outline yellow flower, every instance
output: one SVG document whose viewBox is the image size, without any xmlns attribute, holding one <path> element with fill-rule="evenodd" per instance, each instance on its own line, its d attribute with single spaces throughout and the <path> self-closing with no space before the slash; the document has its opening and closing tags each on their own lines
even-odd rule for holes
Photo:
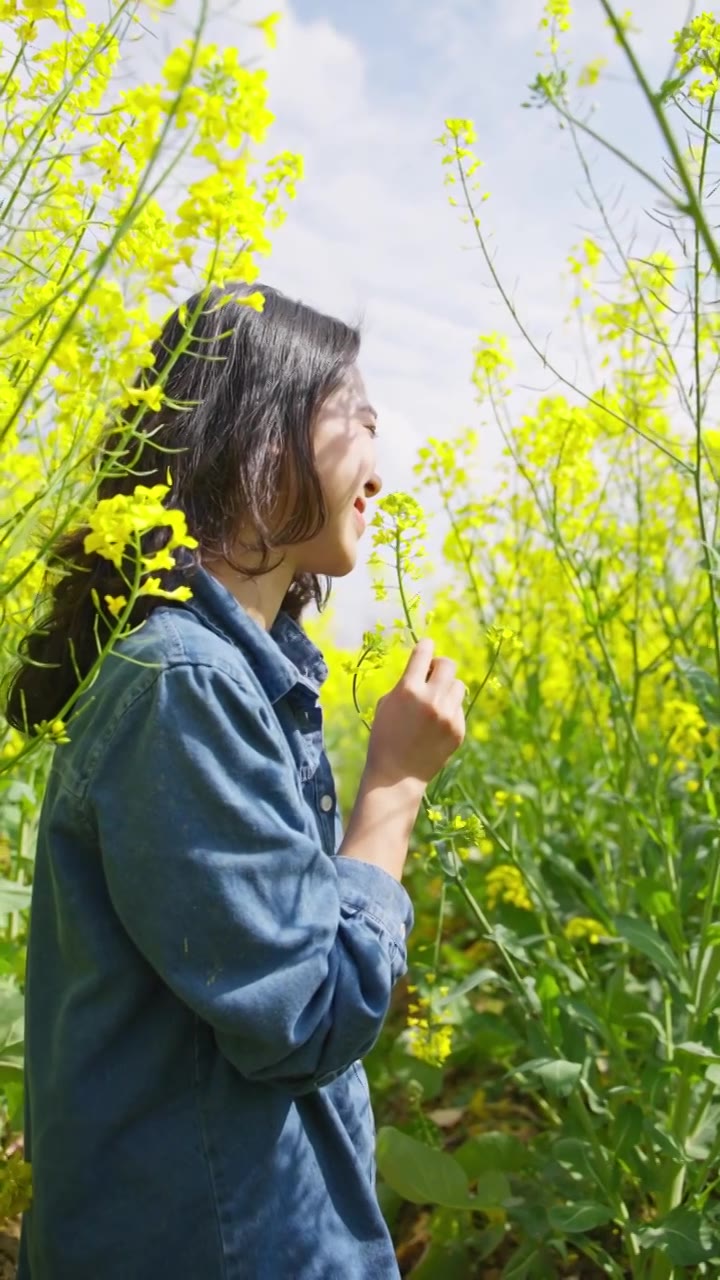
<svg viewBox="0 0 720 1280">
<path fill-rule="evenodd" d="M 552 22 L 556 22 L 560 30 L 565 30 L 569 29 L 571 13 L 572 12 L 570 0 L 546 0 L 543 17 L 541 20 L 541 27 L 548 27 Z"/>
<path fill-rule="evenodd" d="M 163 388 L 156 383 L 146 388 L 138 387 L 130 387 L 124 388 L 128 400 L 132 405 L 136 405 L 141 402 L 145 404 L 154 411 L 158 411 L 162 406 L 164 399 Z"/>
<path fill-rule="evenodd" d="M 607 58 L 603 57 L 599 57 L 586 64 L 581 70 L 578 79 L 578 84 L 581 88 L 595 85 L 598 81 L 601 72 L 607 64 Z"/>
<path fill-rule="evenodd" d="M 171 526 L 171 537 L 166 548 L 168 552 L 180 546 L 198 547 L 197 539 L 188 535 L 185 514 L 179 510 L 166 508 L 162 505 L 162 499 L 168 492 L 168 485 L 159 484 L 152 487 L 138 485 L 132 495 L 120 494 L 100 501 L 86 520 L 90 530 L 84 540 L 84 548 L 87 554 L 94 552 L 111 561 L 117 569 L 121 569 L 123 557 L 141 535 L 157 527 Z M 157 557 L 150 556 L 151 562 Z"/>
<path fill-rule="evenodd" d="M 181 585 L 173 589 L 166 589 L 162 587 L 160 578 L 156 577 L 151 577 L 138 588 L 138 595 L 146 595 L 155 596 L 171 600 L 185 601 L 192 598 L 192 590 L 187 586 Z"/>
<path fill-rule="evenodd" d="M 430 1001 L 427 997 L 419 996 L 417 1003 L 409 1005 L 409 1013 L 407 1024 L 409 1029 L 408 1044 L 408 1052 L 414 1057 L 434 1065 L 442 1065 L 452 1051 L 452 1026 L 432 1010 Z M 440 992 L 447 994 L 448 987 L 439 987 Z M 427 974 L 428 979 L 436 976 Z"/>
<path fill-rule="evenodd" d="M 120 614 L 127 604 L 127 597 L 123 595 L 117 596 L 106 594 L 104 598 L 110 613 L 113 617 L 117 618 Z"/>
<path fill-rule="evenodd" d="M 450 1055 L 452 1051 L 452 1028 L 448 1025 L 443 1025 L 431 1030 L 426 1030 L 423 1034 L 418 1028 L 412 1027 L 408 1048 L 411 1055 L 432 1065 L 441 1066 Z"/>
<path fill-rule="evenodd" d="M 474 367 L 472 379 L 478 391 L 484 395 L 489 381 L 502 382 L 513 367 L 513 363 L 509 353 L 509 345 L 505 336 L 495 332 L 480 335 L 474 353 Z"/>
<path fill-rule="evenodd" d="M 488 871 L 486 879 L 486 894 L 488 907 L 492 912 L 500 901 L 516 907 L 522 910 L 531 911 L 533 907 L 532 902 L 528 894 L 522 874 L 518 868 L 509 864 L 502 864 Z"/>
<path fill-rule="evenodd" d="M 690 757 L 695 754 L 698 746 L 702 742 L 707 726 L 705 719 L 696 703 L 676 697 L 667 697 L 663 702 L 660 714 L 660 727 L 667 736 L 667 748 L 673 755 Z"/>
<path fill-rule="evenodd" d="M 707 79 L 698 77 L 690 83 L 689 94 L 694 100 L 702 103 L 715 94 L 720 86 L 718 67 L 720 63 L 720 22 L 715 15 L 705 12 L 696 17 L 675 36 L 674 44 L 678 55 L 678 69 L 681 74 L 697 70 Z"/>
<path fill-rule="evenodd" d="M 143 557 L 143 572 L 148 573 L 164 570 L 172 570 L 175 566 L 175 560 L 169 548 L 165 547 L 150 555 Z"/>
<path fill-rule="evenodd" d="M 282 16 L 281 11 L 275 11 L 263 19 L 249 24 L 253 27 L 260 30 L 266 40 L 269 47 L 274 48 L 277 46 L 277 34 L 275 28 Z"/>
<path fill-rule="evenodd" d="M 563 931 L 566 938 L 571 941 L 581 941 L 587 939 L 591 945 L 596 945 L 607 932 L 602 924 L 594 918 L 578 917 L 573 918 L 566 923 Z"/>
<path fill-rule="evenodd" d="M 43 720 L 37 723 L 33 724 L 33 730 L 39 736 L 44 736 L 50 739 L 54 743 L 66 743 L 70 742 L 65 723 L 63 720 L 58 718 L 50 722 Z"/>
</svg>

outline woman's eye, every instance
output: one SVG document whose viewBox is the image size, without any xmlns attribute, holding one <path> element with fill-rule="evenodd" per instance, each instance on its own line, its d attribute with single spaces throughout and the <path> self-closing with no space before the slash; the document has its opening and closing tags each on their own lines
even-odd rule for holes
<svg viewBox="0 0 720 1280">
<path fill-rule="evenodd" d="M 369 423 L 365 425 L 370 431 L 373 437 L 377 436 L 377 427 L 375 423 Z"/>
</svg>

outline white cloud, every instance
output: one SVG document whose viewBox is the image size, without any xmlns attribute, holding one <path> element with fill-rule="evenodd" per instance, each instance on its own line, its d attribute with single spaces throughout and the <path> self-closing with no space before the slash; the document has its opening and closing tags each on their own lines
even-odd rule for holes
<svg viewBox="0 0 720 1280">
<path fill-rule="evenodd" d="M 271 108 L 277 117 L 259 157 L 287 149 L 303 153 L 307 172 L 261 277 L 304 301 L 349 320 L 364 312 L 363 372 L 381 417 L 380 458 L 386 489 L 410 487 L 416 448 L 427 435 L 450 435 L 479 417 L 469 378 L 475 335 L 494 328 L 509 333 L 518 359 L 517 381 L 547 391 L 552 380 L 525 348 L 489 279 L 471 229 L 448 206 L 436 137 L 447 114 L 474 117 L 478 131 L 478 151 L 487 165 L 480 175 L 493 197 L 480 211 L 502 276 L 541 348 L 545 343 L 569 377 L 576 374 L 580 345 L 563 323 L 569 294 L 562 278 L 567 251 L 597 220 L 575 198 L 580 181 L 567 133 L 559 133 L 549 111 L 523 111 L 520 106 L 537 68 L 539 0 L 363 0 L 363 38 L 351 33 L 361 11 L 328 3 L 324 18 L 303 19 L 303 1 L 214 6 L 204 39 L 239 47 L 242 57 L 267 66 Z M 660 157 L 656 136 L 628 87 L 629 79 L 604 28 L 597 0 L 576 0 L 571 42 L 578 67 L 599 51 L 611 53 L 614 78 L 598 90 L 600 131 L 617 129 L 632 152 Z M 147 24 L 149 34 L 125 56 L 124 84 L 155 78 L 163 57 L 192 33 L 198 17 L 197 0 L 179 0 L 173 13 Z M 644 32 L 638 44 L 657 76 L 669 52 L 669 36 L 687 12 L 676 0 L 636 0 L 632 7 Z M 377 613 L 361 568 L 333 591 L 343 641 L 352 642 Z M 603 158 L 598 167 L 605 196 L 622 181 L 633 209 L 651 203 L 648 193 Z M 268 51 L 249 23 L 282 6 L 277 51 Z M 498 430 L 490 426 L 483 458 L 489 484 L 503 444 Z M 89 16 L 98 22 L 107 17 L 101 0 L 91 0 Z M 520 391 L 520 405 L 535 397 Z"/>
</svg>

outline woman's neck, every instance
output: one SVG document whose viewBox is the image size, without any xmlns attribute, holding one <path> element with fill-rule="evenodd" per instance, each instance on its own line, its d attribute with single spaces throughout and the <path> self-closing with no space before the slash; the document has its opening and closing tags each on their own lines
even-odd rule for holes
<svg viewBox="0 0 720 1280">
<path fill-rule="evenodd" d="M 203 567 L 222 583 L 247 612 L 264 630 L 269 631 L 273 625 L 294 575 L 295 570 L 286 558 L 277 567 L 258 577 L 245 577 L 237 571 L 223 558 L 202 560 Z"/>
</svg>

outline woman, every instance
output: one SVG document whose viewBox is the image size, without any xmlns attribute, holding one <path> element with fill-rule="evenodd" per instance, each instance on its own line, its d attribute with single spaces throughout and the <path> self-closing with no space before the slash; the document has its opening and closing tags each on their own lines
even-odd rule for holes
<svg viewBox="0 0 720 1280">
<path fill-rule="evenodd" d="M 247 285 L 195 295 L 185 306 L 195 317 L 190 345 L 170 368 L 165 393 L 174 406 L 147 413 L 137 438 L 99 497 L 173 479 L 166 505 L 183 511 L 198 546 L 161 575 L 167 590 L 186 582 L 194 594 L 186 604 L 142 596 L 132 621 L 142 623 L 105 659 L 95 683 L 79 697 L 69 727 L 70 742 L 56 747 L 40 818 L 28 953 L 26 1153 L 33 1166 L 34 1202 L 23 1223 L 19 1280 L 386 1280 L 399 1272 L 375 1191 L 374 1126 L 362 1059 L 380 1034 L 395 982 L 406 970 L 406 940 L 414 915 L 400 877 L 424 788 L 464 738 L 463 686 L 426 638 L 413 651 L 402 679 L 378 704 L 357 799 L 343 835 L 317 696 L 328 669 L 299 622 L 307 602 L 325 603 L 318 577 L 345 576 L 355 565 L 366 505 L 382 487 L 375 468 L 375 420 L 357 366 L 359 332 L 263 285 L 264 311 L 239 301 Z M 8 700 L 8 719 L 18 726 L 56 716 L 95 655 L 96 600 L 123 590 L 113 562 L 83 550 L 82 528 L 63 537 L 54 555 L 69 571 L 54 589 L 51 612 L 29 637 Z M 154 346 L 155 372 L 162 369 L 184 333 L 177 311 Z M 158 550 L 170 535 L 146 535 L 143 552 Z"/>
</svg>

